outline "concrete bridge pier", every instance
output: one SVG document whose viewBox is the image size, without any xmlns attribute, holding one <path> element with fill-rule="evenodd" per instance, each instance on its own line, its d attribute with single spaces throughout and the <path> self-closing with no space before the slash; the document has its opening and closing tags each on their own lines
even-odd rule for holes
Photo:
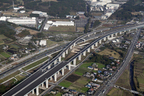
<svg viewBox="0 0 144 96">
<path fill-rule="evenodd" d="M 86 51 L 84 51 L 83 54 L 83 56 L 86 56 Z"/>
<path fill-rule="evenodd" d="M 101 40 L 99 40 L 99 44 L 101 44 Z"/>
<path fill-rule="evenodd" d="M 78 60 L 81 60 L 81 53 L 78 58 Z"/>
<path fill-rule="evenodd" d="M 66 51 L 66 54 L 68 54 L 68 48 Z"/>
<path fill-rule="evenodd" d="M 54 81 L 57 81 L 57 73 L 55 73 L 54 76 Z"/>
<path fill-rule="evenodd" d="M 68 70 L 71 70 L 71 63 L 69 63 L 68 66 Z"/>
<path fill-rule="evenodd" d="M 92 44 L 91 49 L 94 49 L 94 45 L 93 46 Z"/>
<path fill-rule="evenodd" d="M 50 80 L 53 80 L 53 76 L 52 77 L 51 75 Z"/>
<path fill-rule="evenodd" d="M 115 35 L 116 37 L 118 33 L 115 33 Z"/>
<path fill-rule="evenodd" d="M 90 48 L 89 47 L 87 51 L 90 52 Z"/>
<path fill-rule="evenodd" d="M 48 88 L 48 78 L 46 81 L 46 88 Z"/>
<path fill-rule="evenodd" d="M 74 43 L 73 46 L 76 46 L 76 43 Z"/>
<path fill-rule="evenodd" d="M 108 38 L 108 41 L 110 39 L 110 35 L 106 37 Z"/>
<path fill-rule="evenodd" d="M 72 49 L 72 45 L 71 44 L 70 49 Z"/>
<path fill-rule="evenodd" d="M 44 83 L 45 82 L 41 83 L 41 87 L 44 87 Z"/>
<path fill-rule="evenodd" d="M 105 38 L 104 36 L 103 41 L 106 41 L 106 37 Z"/>
<path fill-rule="evenodd" d="M 55 59 L 54 64 L 57 64 L 57 60 L 56 61 Z"/>
<path fill-rule="evenodd" d="M 48 69 L 52 68 L 51 67 L 51 65 L 48 65 Z"/>
<path fill-rule="evenodd" d="M 39 94 L 39 87 L 36 87 L 36 95 L 38 96 Z"/>
<path fill-rule="evenodd" d="M 62 68 L 62 75 L 64 75 L 64 68 Z"/>
<path fill-rule="evenodd" d="M 23 95 L 26 96 L 28 96 L 28 94 Z"/>
<path fill-rule="evenodd" d="M 96 48 L 98 46 L 98 42 L 96 42 L 95 44 Z"/>
<path fill-rule="evenodd" d="M 32 94 L 35 94 L 34 89 L 32 90 Z"/>
<path fill-rule="evenodd" d="M 76 63 L 76 57 L 73 61 L 73 64 L 75 67 Z"/>
<path fill-rule="evenodd" d="M 61 55 L 59 58 L 59 62 L 61 62 Z"/>
<path fill-rule="evenodd" d="M 119 32 L 119 34 L 122 34 L 122 32 Z"/>
<path fill-rule="evenodd" d="M 63 52 L 62 57 L 65 58 L 65 52 Z"/>
</svg>

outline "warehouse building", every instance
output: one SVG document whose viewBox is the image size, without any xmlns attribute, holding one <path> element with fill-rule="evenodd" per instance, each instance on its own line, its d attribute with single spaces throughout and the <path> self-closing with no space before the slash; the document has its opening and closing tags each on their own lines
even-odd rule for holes
<svg viewBox="0 0 144 96">
<path fill-rule="evenodd" d="M 74 22 L 72 21 L 47 21 L 48 24 L 54 26 L 74 26 Z"/>
<path fill-rule="evenodd" d="M 47 17 L 48 16 L 46 12 L 38 11 L 33 11 L 32 14 L 37 14 L 41 17 Z"/>
<path fill-rule="evenodd" d="M 18 18 L 14 18 L 10 17 L 12 18 L 7 19 L 8 22 L 20 25 L 24 25 L 29 24 L 35 25 L 36 23 L 36 18 L 35 17 L 29 18 L 31 17 L 24 17 Z"/>
</svg>

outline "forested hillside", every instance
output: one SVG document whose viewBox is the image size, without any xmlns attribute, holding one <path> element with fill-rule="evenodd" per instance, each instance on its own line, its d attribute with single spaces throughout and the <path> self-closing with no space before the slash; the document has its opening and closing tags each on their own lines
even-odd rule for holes
<svg viewBox="0 0 144 96">
<path fill-rule="evenodd" d="M 65 15 L 69 14 L 70 11 L 76 11 L 74 12 L 79 11 L 85 11 L 85 4 L 84 0 L 57 0 L 57 2 L 52 2 L 54 1 L 49 2 L 33 1 L 24 0 L 25 4 L 24 2 L 26 8 L 29 9 L 35 10 L 44 11 L 48 13 L 48 15 L 56 16 L 56 15 L 60 17 L 64 17 Z"/>
<path fill-rule="evenodd" d="M 128 2 L 122 5 L 119 9 L 119 10 L 116 11 L 110 18 L 110 19 L 114 19 L 127 21 L 132 19 L 134 17 L 140 17 L 140 15 L 134 15 L 136 16 L 132 15 L 131 11 L 132 12 L 144 11 L 144 4 L 141 3 L 144 2 L 144 0 L 129 0 Z"/>
</svg>

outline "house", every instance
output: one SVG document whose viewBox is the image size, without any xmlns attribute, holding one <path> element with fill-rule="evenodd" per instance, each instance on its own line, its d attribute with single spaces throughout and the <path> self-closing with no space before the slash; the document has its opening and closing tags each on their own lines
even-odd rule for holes
<svg viewBox="0 0 144 96">
<path fill-rule="evenodd" d="M 112 68 L 109 68 L 110 71 L 112 71 Z"/>
<path fill-rule="evenodd" d="M 75 96 L 71 93 L 65 93 L 61 96 Z"/>
<path fill-rule="evenodd" d="M 54 90 L 50 91 L 50 93 L 54 94 L 58 93 Z"/>
<path fill-rule="evenodd" d="M 68 90 L 74 94 L 78 93 L 77 92 L 76 90 L 70 89 Z"/>
<path fill-rule="evenodd" d="M 90 89 L 86 92 L 90 95 L 94 94 L 94 89 L 92 88 Z"/>
<path fill-rule="evenodd" d="M 111 66 L 110 65 L 106 65 L 106 67 L 108 70 Z"/>
<path fill-rule="evenodd" d="M 109 59 L 114 59 L 114 57 L 109 57 Z"/>
<path fill-rule="evenodd" d="M 88 78 L 92 77 L 91 76 L 89 72 L 87 72 L 87 73 L 82 76 L 84 76 Z"/>
<path fill-rule="evenodd" d="M 108 71 L 104 71 L 104 76 L 108 76 L 109 74 L 109 72 Z"/>
<path fill-rule="evenodd" d="M 78 96 L 87 96 L 83 93 L 79 93 Z"/>
<path fill-rule="evenodd" d="M 93 67 L 92 66 L 88 66 L 88 69 L 93 69 Z"/>
<path fill-rule="evenodd" d="M 98 73 L 101 73 L 103 71 L 99 70 L 98 69 Z"/>
<path fill-rule="evenodd" d="M 97 78 L 96 78 L 92 81 L 97 81 Z"/>
<path fill-rule="evenodd" d="M 98 71 L 98 68 L 94 68 L 95 71 Z"/>
<path fill-rule="evenodd" d="M 112 66 L 112 69 L 116 69 L 116 66 Z"/>
<path fill-rule="evenodd" d="M 91 85 L 87 85 L 84 87 L 91 88 Z"/>
</svg>

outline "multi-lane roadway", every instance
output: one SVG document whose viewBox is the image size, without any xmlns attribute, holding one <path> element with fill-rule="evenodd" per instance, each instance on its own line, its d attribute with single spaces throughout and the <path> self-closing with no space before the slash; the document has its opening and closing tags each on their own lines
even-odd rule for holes
<svg viewBox="0 0 144 96">
<path fill-rule="evenodd" d="M 140 30 L 138 30 L 136 34 L 131 42 L 131 43 L 129 47 L 126 55 L 121 65 L 117 71 L 105 82 L 104 83 L 99 89 L 96 93 L 95 96 L 105 96 L 105 93 L 109 91 L 108 90 L 114 86 L 114 84 L 116 81 L 124 71 L 125 69 L 128 65 L 131 59 L 135 46 L 136 43 L 138 39 L 140 32 Z"/>
<path fill-rule="evenodd" d="M 79 55 L 80 54 L 89 48 L 94 44 L 103 38 L 110 35 L 111 34 L 112 34 L 126 30 L 130 30 L 134 28 L 144 27 L 144 25 L 138 25 L 136 26 L 130 27 L 123 29 L 125 28 L 120 29 L 116 31 L 117 30 L 112 31 L 108 31 L 103 34 L 102 35 L 100 38 L 98 38 L 91 43 L 87 46 L 85 47 L 78 53 L 68 60 L 69 61 L 61 62 L 61 63 L 56 65 L 50 69 L 45 72 L 42 71 L 42 69 L 39 70 L 35 73 L 19 84 L 4 94 L 3 96 L 10 96 L 14 94 L 16 96 L 24 95 L 30 91 L 34 88 L 38 86 L 40 84 L 47 78 L 48 78 L 54 74 L 56 72 L 62 68 L 67 64 L 73 60 L 73 59 L 78 57 Z M 52 63 L 64 52 L 74 43 L 81 39 L 82 37 L 86 37 L 86 34 L 85 36 L 81 36 L 76 39 L 67 45 L 56 57 L 43 66 L 43 68 L 47 67 L 48 65 Z"/>
</svg>

